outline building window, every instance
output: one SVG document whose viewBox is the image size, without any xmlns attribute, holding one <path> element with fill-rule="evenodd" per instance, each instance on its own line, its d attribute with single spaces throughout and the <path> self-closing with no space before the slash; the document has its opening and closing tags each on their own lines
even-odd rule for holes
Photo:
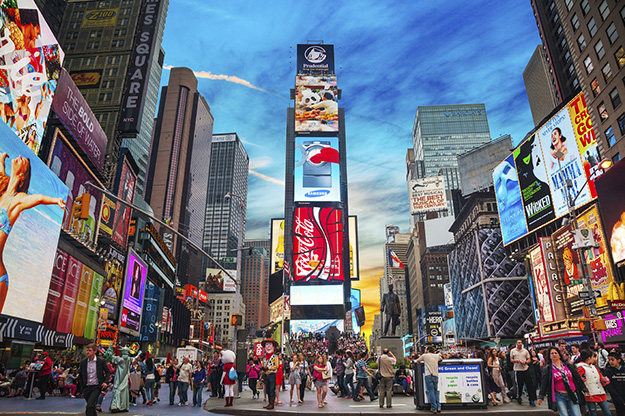
<svg viewBox="0 0 625 416">
<path fill-rule="evenodd" d="M 69 51 L 75 50 L 76 46 L 76 44 L 75 43 L 71 43 L 67 45 L 68 52 Z"/>
<path fill-rule="evenodd" d="M 108 113 L 102 113 L 98 115 L 98 119 L 100 123 L 106 123 L 108 120 Z"/>
<path fill-rule="evenodd" d="M 112 99 L 112 93 L 100 93 L 99 97 L 99 101 L 111 101 Z"/>
<path fill-rule="evenodd" d="M 587 45 L 586 44 L 585 38 L 583 34 L 579 34 L 581 35 L 577 38 L 578 47 L 579 45 L 580 52 L 583 52 L 585 49 Z"/>
<path fill-rule="evenodd" d="M 102 31 L 101 29 L 99 30 L 95 30 L 91 31 L 89 37 L 92 38 L 101 37 L 102 35 Z"/>
<path fill-rule="evenodd" d="M 599 95 L 601 91 L 601 87 L 600 86 L 597 78 L 594 78 L 591 83 L 591 88 L 595 97 Z"/>
<path fill-rule="evenodd" d="M 625 113 L 623 113 L 617 120 L 618 125 L 621 133 L 621 135 L 625 135 Z"/>
<path fill-rule="evenodd" d="M 617 153 L 612 157 L 612 161 L 614 165 L 615 164 L 618 163 L 621 159 L 620 155 L 621 154 Z"/>
<path fill-rule="evenodd" d="M 74 11 L 72 14 L 72 18 L 75 19 L 82 19 L 84 12 L 82 11 Z"/>
<path fill-rule="evenodd" d="M 594 68 L 590 56 L 587 56 L 585 60 L 584 59 L 584 64 L 586 68 L 587 73 L 590 74 L 590 73 Z"/>
<path fill-rule="evenodd" d="M 118 40 L 113 40 L 112 43 L 112 47 L 123 47 L 124 45 L 124 40 L 122 39 Z"/>
<path fill-rule="evenodd" d="M 601 60 L 605 53 L 602 41 L 600 39 L 595 46 L 594 48 L 596 53 L 599 60 Z"/>
<path fill-rule="evenodd" d="M 589 31 L 591 38 L 595 35 L 598 29 L 596 24 L 594 18 L 590 18 L 592 19 L 587 23 L 587 27 Z"/>
<path fill-rule="evenodd" d="M 606 33 L 609 39 L 611 45 L 612 44 L 618 39 L 618 33 L 616 29 L 616 27 L 614 23 L 611 23 L 609 27 L 607 28 Z"/>
<path fill-rule="evenodd" d="M 621 17 L 624 22 L 625 22 L 625 6 L 620 12 Z"/>
<path fill-rule="evenodd" d="M 590 10 L 589 0 L 583 0 L 581 3 L 581 8 L 584 16 L 587 15 Z"/>
<path fill-rule="evenodd" d="M 571 23 L 574 31 L 575 31 L 579 28 L 580 22 L 579 24 L 579 20 L 576 14 L 575 13 L 571 19 Z"/>
<path fill-rule="evenodd" d="M 599 11 L 602 18 L 602 20 L 604 20 L 605 21 L 608 16 L 610 12 L 608 5 L 606 0 L 603 0 L 599 7 Z"/>
<path fill-rule="evenodd" d="M 575 69 L 574 64 L 571 64 L 568 69 L 568 72 L 570 76 L 574 75 L 575 71 Z"/>
<path fill-rule="evenodd" d="M 562 38 L 560 45 L 562 50 L 565 50 L 567 46 L 566 38 Z"/>
<path fill-rule="evenodd" d="M 114 57 L 108 57 L 107 63 L 110 64 L 119 64 L 120 62 L 120 56 L 116 56 Z"/>
<path fill-rule="evenodd" d="M 117 25 L 119 26 L 123 26 L 128 25 L 129 21 L 129 18 L 121 18 L 123 19 L 118 19 L 118 21 Z"/>
<path fill-rule="evenodd" d="M 567 11 L 570 11 L 574 4 L 574 1 L 572 0 L 565 0 L 565 4 L 566 4 Z"/>
<path fill-rule="evenodd" d="M 614 88 L 610 93 L 609 95 L 614 109 L 618 108 L 621 104 L 622 103 L 620 97 L 616 88 Z"/>
<path fill-rule="evenodd" d="M 598 107 L 598 111 L 602 120 L 606 120 L 609 116 L 608 111 L 607 113 L 607 108 L 604 102 L 601 102 Z"/>
<path fill-rule="evenodd" d="M 106 70 L 105 73 L 106 76 L 116 76 L 117 74 L 118 69 L 116 68 L 110 68 Z"/>
<path fill-rule="evenodd" d="M 95 57 L 91 57 L 93 58 L 82 58 L 81 65 L 81 66 L 85 67 L 87 66 L 91 66 L 95 64 Z"/>
<path fill-rule="evenodd" d="M 100 1 L 98 4 L 98 8 L 105 8 L 110 7 L 110 1 Z"/>
<path fill-rule="evenodd" d="M 559 18 L 559 16 L 557 12 L 553 17 L 552 22 L 553 20 L 553 24 L 556 24 L 558 22 Z"/>
<path fill-rule="evenodd" d="M 127 30 L 125 29 L 115 29 L 114 34 L 114 36 L 125 36 L 127 32 Z"/>
<path fill-rule="evenodd" d="M 618 67 L 621 68 L 624 66 L 625 66 L 625 51 L 622 45 L 615 53 L 615 57 Z"/>
<path fill-rule="evenodd" d="M 613 77 L 613 73 L 612 73 L 610 64 L 609 63 L 605 63 L 607 64 L 602 68 L 602 72 L 604 76 L 604 81 L 605 79 L 606 84 L 610 82 Z"/>
<path fill-rule="evenodd" d="M 616 142 L 615 136 L 613 130 L 614 129 L 610 126 L 605 132 L 606 139 L 608 143 L 609 147 L 613 147 Z"/>
<path fill-rule="evenodd" d="M 571 60 L 571 56 L 570 51 L 567 51 L 564 57 L 565 62 L 567 63 Z"/>
<path fill-rule="evenodd" d="M 87 45 L 87 49 L 95 49 L 99 48 L 99 41 L 94 41 L 96 42 L 88 42 Z"/>
</svg>

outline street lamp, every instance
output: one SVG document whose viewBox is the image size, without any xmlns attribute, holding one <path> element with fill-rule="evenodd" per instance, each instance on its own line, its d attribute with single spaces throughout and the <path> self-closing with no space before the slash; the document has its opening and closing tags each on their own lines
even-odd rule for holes
<svg viewBox="0 0 625 416">
<path fill-rule="evenodd" d="M 235 199 L 238 203 L 241 211 L 241 222 L 239 232 L 237 248 L 236 278 L 235 285 L 235 295 L 234 314 L 239 314 L 239 305 L 241 274 L 241 262 L 243 239 L 243 232 L 245 224 L 244 213 L 244 200 L 239 196 L 229 191 L 224 197 L 225 202 L 230 202 L 231 199 Z M 237 327 L 233 325 L 233 338 L 232 348 L 236 354 L 237 340 Z"/>
</svg>

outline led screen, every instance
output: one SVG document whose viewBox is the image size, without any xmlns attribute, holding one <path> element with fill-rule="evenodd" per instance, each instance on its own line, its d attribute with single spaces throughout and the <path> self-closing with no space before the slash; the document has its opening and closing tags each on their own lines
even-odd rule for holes
<svg viewBox="0 0 625 416">
<path fill-rule="evenodd" d="M 358 322 L 356 318 L 355 310 L 360 307 L 361 299 L 361 291 L 358 289 L 351 289 L 350 301 L 351 301 L 352 328 L 353 332 L 357 334 L 360 333 L 360 327 L 358 326 Z"/>
<path fill-rule="evenodd" d="M 283 269 L 284 265 L 284 219 L 271 219 L 271 250 L 270 257 L 271 255 L 270 274 L 272 274 Z"/>
<path fill-rule="evenodd" d="M 359 256 L 358 233 L 357 216 L 349 216 L 348 220 L 349 220 L 348 226 L 349 228 L 349 248 L 350 270 L 350 276 L 351 280 L 359 280 Z"/>
<path fill-rule="evenodd" d="M 302 75 L 311 74 L 317 75 L 322 74 L 326 76 L 333 75 L 335 71 L 334 64 L 334 45 L 328 44 L 297 44 L 297 73 Z"/>
<path fill-rule="evenodd" d="M 320 131 L 335 132 L 339 130 L 338 108 L 338 98 L 337 79 L 335 76 L 325 77 L 321 76 L 299 75 L 296 77 L 295 100 L 295 131 Z"/>
<path fill-rule="evenodd" d="M 294 201 L 303 202 L 336 202 L 341 200 L 338 138 L 334 137 L 295 137 L 294 189 Z"/>
<path fill-rule="evenodd" d="M 290 297 L 291 305 L 336 305 L 344 303 L 343 296 L 343 285 L 301 286 L 296 286 L 294 285 L 290 287 Z"/>
<path fill-rule="evenodd" d="M 619 162 L 596 181 L 596 187 L 600 203 L 601 216 L 605 225 L 606 239 L 609 244 L 613 261 L 616 264 L 625 260 L 625 192 L 621 192 L 625 187 L 625 163 Z"/>
<path fill-rule="evenodd" d="M 0 294 L 7 293 L 5 298 L 0 295 L 0 313 L 38 322 L 42 321 L 48 295 L 47 290 L 50 284 L 64 211 L 61 207 L 68 196 L 68 188 L 26 145 L 6 124 L 0 122 L 0 156 L 0 162 L 4 167 L 4 173 L 0 175 L 0 207 L 4 208 L 0 214 Z M 30 175 L 30 181 L 19 179 Z"/>
<path fill-rule="evenodd" d="M 504 244 L 507 244 L 527 234 L 527 227 L 524 214 L 523 203 L 513 155 L 511 155 L 497 166 L 493 171 L 493 180 L 496 196 L 502 233 Z"/>
<path fill-rule="evenodd" d="M 317 280 L 334 281 L 344 281 L 342 260 L 343 236 L 342 211 L 334 208 L 306 207 L 301 207 L 296 209 L 294 221 L 293 253 L 294 263 L 292 272 L 295 280 L 305 282 Z"/>
<path fill-rule="evenodd" d="M 128 258 L 126 270 L 126 278 L 124 290 L 123 302 L 121 307 L 120 324 L 119 323 L 120 331 L 128 333 L 135 336 L 139 336 L 144 294 L 147 266 L 139 257 L 134 250 L 130 249 L 128 253 Z"/>
<path fill-rule="evenodd" d="M 310 320 L 290 320 L 290 330 L 291 334 L 299 334 L 318 333 L 325 333 L 330 327 L 335 326 L 339 331 L 344 332 L 344 319 L 326 320 L 316 320 L 312 319 Z"/>
</svg>

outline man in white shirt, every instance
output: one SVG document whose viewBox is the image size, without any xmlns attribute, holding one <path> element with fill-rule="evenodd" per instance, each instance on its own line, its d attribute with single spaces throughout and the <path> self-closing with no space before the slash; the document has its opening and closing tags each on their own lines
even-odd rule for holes
<svg viewBox="0 0 625 416">
<path fill-rule="evenodd" d="M 386 399 L 387 408 L 392 408 L 392 392 L 394 373 L 394 369 L 393 367 L 397 361 L 394 355 L 388 349 L 384 349 L 382 354 L 378 359 L 378 370 L 381 376 L 378 389 L 379 391 L 379 407 L 383 408 Z"/>
<path fill-rule="evenodd" d="M 511 361 L 514 365 L 513 367 L 515 374 L 517 389 L 517 400 L 520 406 L 522 402 L 523 386 L 525 385 L 527 388 L 530 406 L 535 408 L 536 394 L 536 388 L 534 384 L 533 379 L 529 370 L 529 365 L 531 362 L 531 357 L 528 351 L 523 346 L 523 340 L 517 340 L 516 344 L 516 348 L 512 349 L 510 355 Z"/>
<path fill-rule="evenodd" d="M 426 353 L 417 359 L 417 362 L 423 362 L 425 367 L 425 386 L 432 413 L 441 413 L 441 407 L 438 386 L 438 367 L 439 363 L 442 359 L 441 355 L 435 353 L 434 347 L 429 346 Z"/>
<path fill-rule="evenodd" d="M 179 366 L 178 380 L 179 402 L 178 406 L 186 406 L 188 398 L 187 393 L 190 381 L 192 369 L 192 366 L 189 362 L 189 357 L 183 357 L 183 363 Z"/>
</svg>

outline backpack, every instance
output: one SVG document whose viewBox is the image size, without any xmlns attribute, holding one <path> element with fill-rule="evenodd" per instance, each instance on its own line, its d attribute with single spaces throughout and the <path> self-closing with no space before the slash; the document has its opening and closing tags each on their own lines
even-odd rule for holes
<svg viewBox="0 0 625 416">
<path fill-rule="evenodd" d="M 233 367 L 229 370 L 228 374 L 228 378 L 232 381 L 237 381 L 238 377 L 238 375 L 234 367 Z"/>
</svg>

